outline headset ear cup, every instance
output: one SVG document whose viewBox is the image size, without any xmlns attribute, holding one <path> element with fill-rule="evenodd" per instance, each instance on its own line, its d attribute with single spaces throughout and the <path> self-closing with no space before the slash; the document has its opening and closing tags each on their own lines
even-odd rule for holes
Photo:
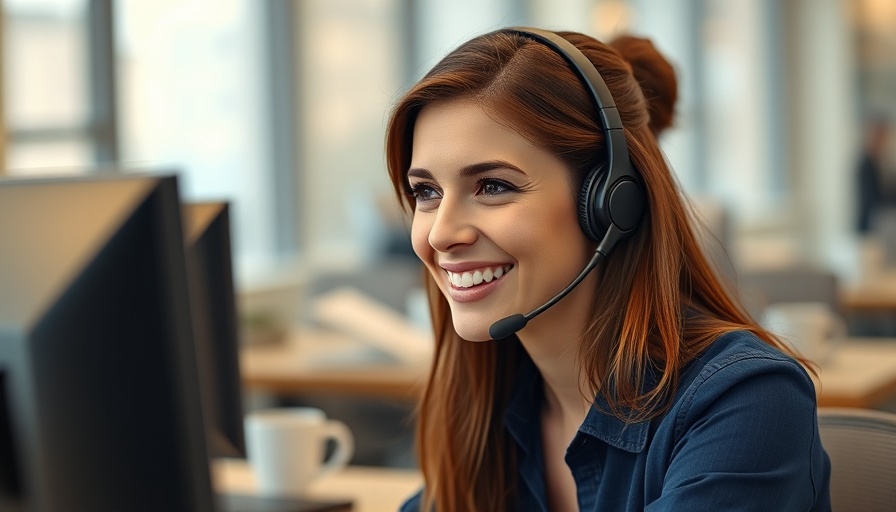
<svg viewBox="0 0 896 512">
<path fill-rule="evenodd" d="M 602 167 L 597 167 L 590 172 L 586 177 L 581 188 L 578 199 L 578 214 L 580 226 L 583 231 L 588 238 L 594 241 L 600 241 L 603 235 L 604 227 L 599 225 L 597 208 L 600 208 L 596 203 L 596 195 L 600 185 L 601 177 L 606 175 Z"/>
</svg>

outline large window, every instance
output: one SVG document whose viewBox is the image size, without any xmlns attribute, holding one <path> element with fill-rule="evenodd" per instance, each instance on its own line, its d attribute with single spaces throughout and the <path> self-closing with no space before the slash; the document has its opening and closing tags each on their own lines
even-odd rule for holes
<svg viewBox="0 0 896 512">
<path fill-rule="evenodd" d="M 507 25 L 523 24 L 582 31 L 607 39 L 624 30 L 649 37 L 666 53 L 679 72 L 681 101 L 675 128 L 663 135 L 662 146 L 685 190 L 724 202 L 740 235 L 772 233 L 796 242 L 805 254 L 820 253 L 824 244 L 839 250 L 850 227 L 849 166 L 855 143 L 855 90 L 849 5 L 856 5 L 864 38 L 861 84 L 871 100 L 891 105 L 893 68 L 885 50 L 893 29 L 884 0 L 789 2 L 762 0 L 4 0 L 4 96 L 8 173 L 66 172 L 110 165 L 142 169 L 176 169 L 182 173 L 184 193 L 191 199 L 225 198 L 234 202 L 237 258 L 241 268 L 263 268 L 299 251 L 311 265 L 356 264 L 375 252 L 384 239 L 381 218 L 394 210 L 383 158 L 383 132 L 388 110 L 400 92 L 452 48 L 473 35 Z"/>
<path fill-rule="evenodd" d="M 106 105 L 96 103 L 93 94 L 94 79 L 92 75 L 100 64 L 97 55 L 91 53 L 91 37 L 102 37 L 90 30 L 96 21 L 91 15 L 88 0 L 6 0 L 4 4 L 4 72 L 3 76 L 5 124 L 8 135 L 6 172 L 14 175 L 70 173 L 97 164 L 100 154 L 107 154 L 114 143 L 108 124 L 111 119 L 101 117 Z"/>
<path fill-rule="evenodd" d="M 278 222 L 293 225 L 289 217 L 275 218 L 276 206 L 274 191 L 279 184 L 274 183 L 271 111 L 268 107 L 270 75 L 265 57 L 269 48 L 266 10 L 272 3 L 249 0 L 119 0 L 116 4 L 116 58 L 122 162 L 130 168 L 169 168 L 181 171 L 182 194 L 191 199 L 228 199 L 233 201 L 234 229 L 241 265 L 253 267 L 267 263 L 278 253 Z"/>
<path fill-rule="evenodd" d="M 298 247 L 297 232 L 295 147 L 293 52 L 291 3 L 287 0 L 4 0 L 4 122 L 9 135 L 6 150 L 6 174 L 27 175 L 95 172 L 99 170 L 128 171 L 176 171 L 180 175 L 182 192 L 187 200 L 228 200 L 232 202 L 238 271 L 248 272 L 294 253 Z"/>
</svg>

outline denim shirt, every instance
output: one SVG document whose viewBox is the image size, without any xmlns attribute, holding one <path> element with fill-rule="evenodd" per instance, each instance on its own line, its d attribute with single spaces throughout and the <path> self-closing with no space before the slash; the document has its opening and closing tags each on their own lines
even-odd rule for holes
<svg viewBox="0 0 896 512">
<path fill-rule="evenodd" d="M 579 511 L 674 511 L 697 510 L 730 511 L 830 511 L 829 487 L 830 463 L 818 436 L 815 385 L 802 367 L 795 361 L 747 332 L 734 332 L 721 337 L 683 370 L 672 406 L 663 416 L 639 423 L 627 423 L 607 412 L 606 402 L 598 397 L 568 448 L 565 458 L 576 482 Z M 519 446 L 519 474 L 516 511 L 548 511 L 538 406 L 542 395 L 542 380 L 530 360 L 513 392 L 505 414 L 505 427 Z M 418 493 L 402 506 L 402 512 L 418 511 L 421 497 Z"/>
</svg>

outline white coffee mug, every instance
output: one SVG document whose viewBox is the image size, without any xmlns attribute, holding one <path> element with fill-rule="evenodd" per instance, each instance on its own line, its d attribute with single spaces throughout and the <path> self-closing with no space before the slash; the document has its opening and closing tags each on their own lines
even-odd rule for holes
<svg viewBox="0 0 896 512">
<path fill-rule="evenodd" d="M 255 477 L 258 493 L 266 495 L 278 495 L 299 496 L 303 494 L 308 484 L 324 475 L 345 467 L 353 455 L 354 441 L 352 434 L 345 424 L 337 420 L 328 419 L 322 410 L 308 407 L 296 407 L 259 410 L 248 414 L 245 423 L 247 455 Z M 335 449 L 328 459 L 324 460 L 329 440 L 335 441 Z"/>
<path fill-rule="evenodd" d="M 787 303 L 776 303 L 767 307 L 764 313 L 764 326 L 790 343 L 800 354 L 817 363 L 823 363 L 843 340 L 846 336 L 846 329 L 844 321 L 832 310 L 828 304 L 821 302 L 791 302 Z"/>
</svg>

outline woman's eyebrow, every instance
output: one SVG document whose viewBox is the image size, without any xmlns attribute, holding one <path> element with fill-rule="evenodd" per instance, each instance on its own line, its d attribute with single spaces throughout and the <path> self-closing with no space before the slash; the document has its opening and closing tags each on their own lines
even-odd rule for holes
<svg viewBox="0 0 896 512">
<path fill-rule="evenodd" d="M 523 170 L 516 166 L 506 161 L 500 160 L 492 160 L 468 165 L 460 169 L 459 173 L 461 177 L 470 177 L 474 176 L 497 169 L 507 169 L 525 174 Z M 424 179 L 433 179 L 432 173 L 426 169 L 422 168 L 410 168 L 407 173 L 407 177 L 414 177 Z"/>
<path fill-rule="evenodd" d="M 430 180 L 434 178 L 431 172 L 425 169 L 421 168 L 412 168 L 407 171 L 406 177 L 410 178 L 413 177 L 423 179 L 428 179 Z"/>
<path fill-rule="evenodd" d="M 506 161 L 500 160 L 494 160 L 473 164 L 466 166 L 460 170 L 460 175 L 464 177 L 470 177 L 497 169 L 507 169 L 525 174 L 520 168 Z"/>
</svg>

